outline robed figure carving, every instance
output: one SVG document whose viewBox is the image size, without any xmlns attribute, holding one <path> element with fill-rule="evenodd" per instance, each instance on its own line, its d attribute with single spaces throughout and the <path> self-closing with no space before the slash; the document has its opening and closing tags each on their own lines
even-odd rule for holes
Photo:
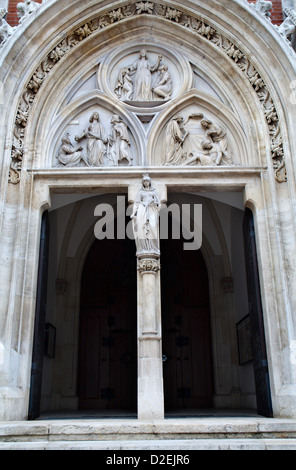
<svg viewBox="0 0 296 470">
<path fill-rule="evenodd" d="M 135 200 L 133 210 L 131 217 L 133 221 L 133 228 L 137 250 L 137 256 L 142 255 L 147 255 L 160 256 L 159 227 L 159 213 L 161 205 L 157 191 L 153 188 L 149 175 L 143 175 L 142 183 L 142 187 L 139 191 Z"/>
<path fill-rule="evenodd" d="M 156 97 L 161 97 L 161 99 L 170 99 L 172 86 L 171 79 L 166 66 L 160 66 L 163 57 L 160 54 L 155 64 L 151 64 L 147 56 L 147 52 L 144 48 L 140 53 L 138 59 L 132 64 L 120 70 L 115 88 L 115 92 L 123 101 L 148 102 L 153 100 L 153 90 L 155 93 Z M 152 74 L 158 71 L 160 76 L 156 82 L 156 89 L 154 90 L 152 83 Z"/>
<path fill-rule="evenodd" d="M 91 116 L 89 120 L 90 124 L 83 132 L 81 135 L 75 137 L 75 140 L 78 142 L 85 138 L 87 139 L 87 146 L 88 162 L 90 166 L 104 166 L 104 158 L 106 151 L 106 145 L 108 141 L 104 128 L 100 121 L 100 117 L 98 112 L 94 112 Z"/>
</svg>

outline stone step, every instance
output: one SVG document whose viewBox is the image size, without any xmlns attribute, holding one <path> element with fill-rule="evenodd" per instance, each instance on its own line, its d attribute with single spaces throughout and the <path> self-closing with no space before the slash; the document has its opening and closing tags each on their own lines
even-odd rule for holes
<svg viewBox="0 0 296 470">
<path fill-rule="evenodd" d="M 73 449 L 82 450 L 181 450 L 260 449 L 264 450 L 275 449 L 296 450 L 296 420 L 284 419 L 250 418 L 188 418 L 184 419 L 169 419 L 161 421 L 142 421 L 134 419 L 122 420 L 118 419 L 84 420 L 61 420 L 10 422 L 0 422 L 0 450 L 31 450 L 69 450 Z"/>
<path fill-rule="evenodd" d="M 145 459 L 156 461 L 151 452 L 168 452 L 172 451 L 174 455 L 180 451 L 184 457 L 184 452 L 208 450 L 214 451 L 217 450 L 260 450 L 264 451 L 269 450 L 296 450 L 296 439 L 198 439 L 192 440 L 143 440 L 121 441 L 67 441 L 45 442 L 41 441 L 37 442 L 8 442 L 0 443 L 0 451 L 11 450 L 9 451 L 27 450 L 34 451 L 51 450 L 55 451 L 60 450 L 82 450 L 105 451 L 110 451 L 109 458 L 113 456 L 112 452 L 129 451 L 131 456 L 133 452 L 140 451 L 145 451 L 150 452 L 150 455 L 146 455 Z"/>
</svg>

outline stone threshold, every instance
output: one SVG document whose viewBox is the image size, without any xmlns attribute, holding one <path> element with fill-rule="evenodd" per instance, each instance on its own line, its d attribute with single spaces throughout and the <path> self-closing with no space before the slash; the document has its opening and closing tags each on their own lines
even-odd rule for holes
<svg viewBox="0 0 296 470">
<path fill-rule="evenodd" d="M 4 443 L 45 443 L 51 443 L 58 442 L 67 445 L 71 442 L 87 442 L 100 443 L 107 447 L 109 441 L 118 446 L 120 442 L 132 442 L 140 446 L 140 441 L 149 441 L 152 447 L 155 445 L 151 441 L 161 441 L 163 445 L 169 441 L 181 444 L 190 441 L 198 441 L 194 444 L 203 441 L 218 441 L 229 440 L 242 440 L 246 443 L 255 440 L 265 446 L 264 441 L 272 441 L 281 440 L 282 444 L 296 445 L 296 419 L 277 419 L 258 417 L 221 417 L 173 418 L 156 421 L 118 418 L 110 419 L 53 419 L 30 421 L 8 422 L 0 422 L 0 450 Z"/>
<path fill-rule="evenodd" d="M 133 456 L 137 451 L 144 452 L 141 460 L 148 462 L 149 456 L 145 452 L 169 452 L 174 457 L 175 454 L 184 455 L 192 451 L 227 451 L 231 450 L 238 451 L 266 451 L 270 450 L 285 451 L 296 450 L 296 439 L 204 439 L 198 440 L 184 440 L 180 441 L 172 440 L 159 440 L 119 441 L 115 442 L 111 441 L 81 441 L 47 442 L 14 442 L 0 443 L 0 451 L 10 450 L 11 451 L 51 451 L 75 451 L 79 450 L 84 451 L 109 451 L 108 457 L 115 458 L 123 454 L 116 454 L 121 451 L 129 453 L 123 455 Z M 188 457 L 190 464 L 192 457 L 192 453 Z"/>
</svg>

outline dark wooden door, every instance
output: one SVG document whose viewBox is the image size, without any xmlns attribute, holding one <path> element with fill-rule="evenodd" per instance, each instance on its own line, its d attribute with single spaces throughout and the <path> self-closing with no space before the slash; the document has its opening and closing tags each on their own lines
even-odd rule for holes
<svg viewBox="0 0 296 470">
<path fill-rule="evenodd" d="M 96 240 L 90 250 L 85 263 L 82 278 L 80 330 L 79 385 L 78 389 L 80 409 L 95 410 L 99 409 L 130 410 L 135 411 L 137 407 L 137 339 L 136 268 L 136 260 L 134 243 L 127 240 Z"/>
<path fill-rule="evenodd" d="M 36 308 L 35 314 L 34 337 L 33 342 L 32 363 L 30 393 L 28 418 L 32 420 L 38 418 L 40 415 L 40 408 L 42 381 L 44 348 L 46 313 L 47 291 L 48 267 L 49 243 L 49 218 L 47 210 L 42 217 L 39 256 L 38 278 L 37 285 Z"/>
<path fill-rule="evenodd" d="M 257 410 L 260 415 L 269 417 L 273 416 L 270 388 L 267 356 L 264 327 L 259 274 L 258 267 L 255 233 L 253 215 L 250 209 L 246 209 L 243 225 L 245 252 L 247 281 L 250 320 L 251 336 L 251 345 L 253 358 L 257 403 Z"/>
<path fill-rule="evenodd" d="M 183 242 L 179 240 L 167 240 L 162 242 L 161 252 L 162 260 L 162 314 L 165 406 L 166 411 L 188 408 L 207 408 L 212 406 L 213 392 L 212 347 L 207 271 L 204 260 L 200 251 L 183 251 Z"/>
</svg>

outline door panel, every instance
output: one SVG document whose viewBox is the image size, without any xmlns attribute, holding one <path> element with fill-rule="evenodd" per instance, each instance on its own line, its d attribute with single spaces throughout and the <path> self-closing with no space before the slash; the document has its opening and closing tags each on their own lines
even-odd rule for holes
<svg viewBox="0 0 296 470">
<path fill-rule="evenodd" d="M 46 313 L 47 291 L 48 267 L 49 239 L 49 232 L 50 232 L 48 211 L 46 211 L 42 216 L 39 258 L 38 276 L 34 332 L 32 359 L 30 394 L 28 417 L 30 420 L 37 419 L 40 415 L 40 409 L 43 367 L 44 345 L 45 335 Z"/>
<path fill-rule="evenodd" d="M 167 240 L 162 242 L 161 250 L 162 256 L 162 316 L 163 332 L 164 378 L 165 405 L 166 411 L 187 408 L 203 408 L 212 406 L 213 388 L 213 381 L 211 331 L 207 271 L 201 252 L 183 252 L 183 241 Z"/>
<path fill-rule="evenodd" d="M 137 378 L 136 319 L 137 315 L 136 306 L 136 260 L 134 246 L 127 240 L 95 241 L 86 260 L 82 278 L 80 329 L 79 386 L 79 408 L 93 410 L 100 409 L 129 410 L 137 410 Z"/>
<path fill-rule="evenodd" d="M 243 225 L 245 252 L 247 280 L 250 319 L 251 337 L 251 343 L 253 358 L 258 413 L 264 416 L 272 417 L 273 413 L 272 408 L 267 357 L 261 297 L 256 245 L 254 223 L 252 211 L 246 209 Z"/>
</svg>

